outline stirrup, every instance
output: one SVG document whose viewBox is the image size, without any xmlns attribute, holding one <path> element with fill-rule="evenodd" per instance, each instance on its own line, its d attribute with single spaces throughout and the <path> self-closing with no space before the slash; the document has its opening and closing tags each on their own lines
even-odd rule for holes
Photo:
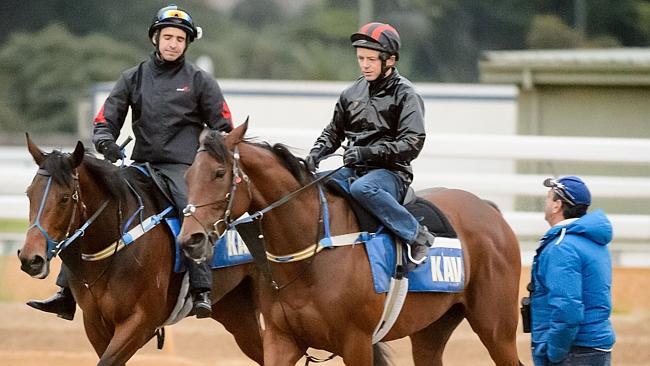
<svg viewBox="0 0 650 366">
<path fill-rule="evenodd" d="M 423 256 L 420 260 L 415 260 L 412 255 L 412 247 L 411 249 L 412 244 L 406 244 L 407 246 L 407 256 L 410 262 L 415 263 L 413 264 L 419 265 L 425 262 L 427 258 L 427 255 Z M 423 245 L 421 244 L 414 244 L 417 245 Z"/>
</svg>

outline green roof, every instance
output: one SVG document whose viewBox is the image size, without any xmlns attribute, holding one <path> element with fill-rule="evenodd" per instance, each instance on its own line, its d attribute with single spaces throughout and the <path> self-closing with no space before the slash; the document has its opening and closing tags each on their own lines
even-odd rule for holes
<svg viewBox="0 0 650 366">
<path fill-rule="evenodd" d="M 615 49 L 544 50 L 506 51 L 485 51 L 479 63 L 481 82 L 519 84 L 525 87 L 529 87 L 535 84 L 578 85 L 650 85 L 650 48 L 621 48 Z"/>
</svg>

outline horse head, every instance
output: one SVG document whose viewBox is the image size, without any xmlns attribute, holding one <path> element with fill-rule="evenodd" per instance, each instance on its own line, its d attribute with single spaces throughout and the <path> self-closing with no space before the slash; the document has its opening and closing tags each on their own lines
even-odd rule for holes
<svg viewBox="0 0 650 366">
<path fill-rule="evenodd" d="M 32 277 L 39 278 L 46 278 L 49 273 L 49 262 L 52 251 L 68 234 L 71 228 L 80 220 L 79 187 L 76 170 L 83 160 L 84 154 L 84 145 L 79 141 L 73 153 L 67 154 L 55 150 L 50 153 L 44 153 L 30 138 L 27 133 L 27 147 L 35 162 L 38 166 L 38 170 L 26 192 L 30 202 L 29 225 L 23 247 L 17 253 L 21 263 L 21 269 Z"/>
<path fill-rule="evenodd" d="M 227 134 L 212 130 L 205 130 L 201 135 L 199 149 L 191 166 L 186 173 L 185 178 L 188 188 L 188 204 L 183 213 L 185 217 L 179 239 L 184 252 L 189 257 L 200 262 L 204 261 L 212 256 L 212 243 L 225 232 L 226 228 L 231 221 L 247 212 L 252 200 L 251 187 L 248 177 L 239 164 L 239 157 L 238 144 L 242 141 L 248 126 L 247 121 Z"/>
</svg>

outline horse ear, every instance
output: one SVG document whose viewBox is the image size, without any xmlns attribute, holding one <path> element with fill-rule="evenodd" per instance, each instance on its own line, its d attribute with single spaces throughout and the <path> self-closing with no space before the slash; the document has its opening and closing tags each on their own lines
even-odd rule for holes
<svg viewBox="0 0 650 366">
<path fill-rule="evenodd" d="M 230 132 L 229 135 L 234 142 L 237 143 L 243 140 L 248 127 L 249 118 L 247 117 L 244 123 L 240 125 Z"/>
<path fill-rule="evenodd" d="M 84 158 L 85 150 L 83 143 L 80 141 L 78 141 L 74 151 L 71 156 L 71 160 L 73 168 L 75 168 L 79 166 Z"/>
<path fill-rule="evenodd" d="M 248 126 L 250 116 L 247 116 L 245 121 L 242 125 L 242 127 L 244 130 L 244 134 L 246 133 Z"/>
<path fill-rule="evenodd" d="M 200 146 L 201 145 L 203 145 L 203 143 L 207 134 L 212 130 L 210 129 L 206 127 L 207 128 L 204 128 L 200 134 L 199 139 Z"/>
<path fill-rule="evenodd" d="M 37 165 L 40 166 L 45 159 L 45 155 L 36 145 L 31 139 L 28 133 L 26 133 L 26 137 L 28 150 Z"/>
</svg>

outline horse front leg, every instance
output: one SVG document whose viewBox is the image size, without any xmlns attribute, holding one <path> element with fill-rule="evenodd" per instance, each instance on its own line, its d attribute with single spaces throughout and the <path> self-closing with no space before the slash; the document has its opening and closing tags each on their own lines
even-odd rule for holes
<svg viewBox="0 0 650 366">
<path fill-rule="evenodd" d="M 213 308 L 212 317 L 223 325 L 234 337 L 237 344 L 246 355 L 260 365 L 263 364 L 264 356 L 262 339 L 258 322 L 258 316 L 257 309 L 252 298 L 252 288 L 239 286 L 225 295 L 213 304 Z"/>
<path fill-rule="evenodd" d="M 295 338 L 289 334 L 283 333 L 276 330 L 266 329 L 263 333 L 263 340 L 264 362 L 264 366 L 294 366 L 306 351 L 306 347 L 297 345 Z"/>
<path fill-rule="evenodd" d="M 108 329 L 99 316 L 95 316 L 87 315 L 91 312 L 84 311 L 83 321 L 86 334 L 98 357 L 101 357 L 105 352 L 113 335 L 113 329 Z"/>
<path fill-rule="evenodd" d="M 341 356 L 345 365 L 352 366 L 372 366 L 374 361 L 372 339 L 369 334 L 361 333 L 356 334 L 352 334 L 348 337 L 346 339 Z"/>
<path fill-rule="evenodd" d="M 105 351 L 101 356 L 97 366 L 112 366 L 125 365 L 128 360 L 145 344 L 149 341 L 153 335 L 156 327 L 143 321 L 144 315 L 136 313 L 126 321 L 116 326 L 113 336 Z"/>
</svg>

